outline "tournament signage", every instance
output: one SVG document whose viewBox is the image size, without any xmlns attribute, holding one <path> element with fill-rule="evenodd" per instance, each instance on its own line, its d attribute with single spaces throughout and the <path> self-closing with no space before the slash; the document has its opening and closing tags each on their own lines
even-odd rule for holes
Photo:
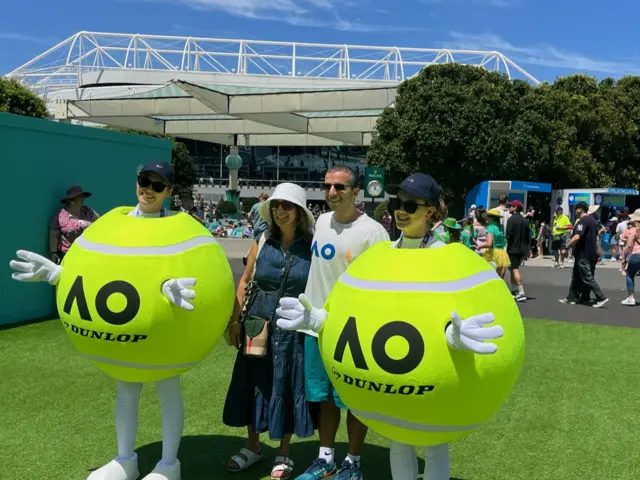
<svg viewBox="0 0 640 480">
<path fill-rule="evenodd" d="M 385 176 L 385 169 L 380 167 L 365 167 L 365 189 L 364 194 L 366 198 L 375 198 L 384 194 Z M 369 188 L 370 183 L 372 188 Z"/>
<path fill-rule="evenodd" d="M 609 193 L 621 195 L 638 195 L 639 191 L 635 189 L 628 188 L 624 188 L 608 187 L 607 191 Z"/>
<path fill-rule="evenodd" d="M 616 207 L 623 208 L 625 205 L 625 195 L 603 194 L 594 194 L 594 204 L 599 205 L 605 207 Z"/>
<path fill-rule="evenodd" d="M 425 353 L 425 343 L 418 329 L 409 323 L 401 321 L 392 321 L 379 328 L 373 337 L 370 349 L 374 361 L 378 368 L 391 375 L 403 375 L 414 371 L 422 361 Z M 338 340 L 333 357 L 334 361 L 338 364 L 342 364 L 345 352 L 348 348 L 356 369 L 362 371 L 362 375 L 358 377 L 341 372 L 334 366 L 332 370 L 335 380 L 357 388 L 386 394 L 413 395 L 423 395 L 434 390 L 435 385 L 399 385 L 392 383 L 376 382 L 366 377 L 370 367 L 366 361 L 358 330 L 356 318 L 352 316 L 348 320 Z M 388 355 L 386 350 L 387 342 L 395 337 L 401 337 L 407 342 L 408 350 L 402 358 L 393 358 Z"/>
<path fill-rule="evenodd" d="M 580 193 L 570 193 L 568 197 L 568 201 L 569 205 L 575 205 L 580 202 L 585 202 L 588 204 L 592 203 L 591 202 L 591 194 L 582 192 Z"/>
</svg>

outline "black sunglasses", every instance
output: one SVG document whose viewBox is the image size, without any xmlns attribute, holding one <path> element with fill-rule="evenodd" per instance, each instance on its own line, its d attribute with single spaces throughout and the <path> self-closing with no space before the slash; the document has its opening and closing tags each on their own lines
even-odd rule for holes
<svg viewBox="0 0 640 480">
<path fill-rule="evenodd" d="M 281 205 L 284 210 L 290 210 L 294 209 L 296 205 L 294 203 L 284 200 L 275 200 L 275 199 L 270 202 L 270 208 L 273 210 L 277 210 Z"/>
<path fill-rule="evenodd" d="M 410 214 L 414 214 L 420 206 L 428 206 L 428 203 L 419 203 L 414 200 L 408 200 L 403 202 L 399 197 L 393 197 L 389 199 L 389 208 L 392 210 L 403 210 Z"/>
<path fill-rule="evenodd" d="M 168 186 L 168 185 L 162 182 L 158 181 L 153 181 L 147 176 L 142 175 L 138 176 L 137 183 L 142 188 L 147 188 L 151 187 L 154 192 L 159 193 L 163 192 Z"/>
<path fill-rule="evenodd" d="M 331 190 L 332 186 L 337 192 L 344 191 L 348 188 L 352 186 L 339 183 L 324 183 L 323 188 L 327 192 Z"/>
</svg>

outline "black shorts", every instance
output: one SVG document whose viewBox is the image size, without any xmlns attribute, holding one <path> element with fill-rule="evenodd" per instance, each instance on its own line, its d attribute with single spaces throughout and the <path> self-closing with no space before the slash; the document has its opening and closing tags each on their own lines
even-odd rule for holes
<svg viewBox="0 0 640 480">
<path fill-rule="evenodd" d="M 523 254 L 518 254 L 510 253 L 508 254 L 510 261 L 510 270 L 519 270 L 520 267 L 527 257 L 527 255 Z"/>
<path fill-rule="evenodd" d="M 552 237 L 552 240 L 551 247 L 553 251 L 558 251 L 564 248 L 566 244 L 566 236 L 562 235 L 563 236 L 556 236 Z"/>
</svg>

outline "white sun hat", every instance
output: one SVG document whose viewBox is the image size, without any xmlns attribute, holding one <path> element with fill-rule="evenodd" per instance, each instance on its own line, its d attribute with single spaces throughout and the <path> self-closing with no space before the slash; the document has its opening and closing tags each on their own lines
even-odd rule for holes
<svg viewBox="0 0 640 480">
<path fill-rule="evenodd" d="M 259 208 L 259 215 L 269 224 L 271 224 L 270 204 L 272 200 L 279 200 L 288 201 L 300 207 L 305 213 L 308 219 L 309 226 L 313 226 L 315 223 L 315 218 L 307 206 L 306 192 L 303 188 L 296 184 L 290 183 L 281 183 L 276 188 L 274 192 Z"/>
</svg>

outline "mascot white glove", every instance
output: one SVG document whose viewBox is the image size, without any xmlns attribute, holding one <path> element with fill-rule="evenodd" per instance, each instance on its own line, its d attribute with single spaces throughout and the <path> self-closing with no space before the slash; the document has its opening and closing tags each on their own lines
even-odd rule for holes
<svg viewBox="0 0 640 480">
<path fill-rule="evenodd" d="M 52 285 L 56 285 L 62 271 L 62 267 L 56 264 L 50 260 L 35 253 L 23 250 L 16 251 L 17 257 L 25 261 L 23 262 L 11 260 L 10 267 L 17 273 L 12 273 L 12 279 L 23 282 L 47 282 Z"/>
<path fill-rule="evenodd" d="M 484 327 L 495 320 L 493 313 L 488 313 L 470 317 L 465 320 L 461 320 L 457 313 L 453 312 L 451 317 L 452 323 L 447 327 L 445 332 L 447 341 L 450 347 L 457 350 L 466 350 L 471 351 L 477 354 L 494 354 L 497 350 L 497 345 L 484 341 L 497 339 L 502 337 L 504 333 L 503 328 L 499 325 L 488 327 Z"/>
<path fill-rule="evenodd" d="M 182 278 L 180 279 L 171 279 L 164 282 L 162 286 L 162 293 L 171 303 L 185 310 L 191 311 L 195 308 L 192 303 L 187 300 L 193 300 L 196 296 L 196 292 L 190 288 L 196 285 L 196 278 Z"/>
<path fill-rule="evenodd" d="M 311 330 L 317 333 L 321 331 L 328 314 L 324 309 L 315 309 L 305 294 L 301 294 L 298 299 L 290 297 L 281 298 L 279 302 L 280 307 L 276 310 L 277 322 L 277 326 L 285 330 Z"/>
</svg>

